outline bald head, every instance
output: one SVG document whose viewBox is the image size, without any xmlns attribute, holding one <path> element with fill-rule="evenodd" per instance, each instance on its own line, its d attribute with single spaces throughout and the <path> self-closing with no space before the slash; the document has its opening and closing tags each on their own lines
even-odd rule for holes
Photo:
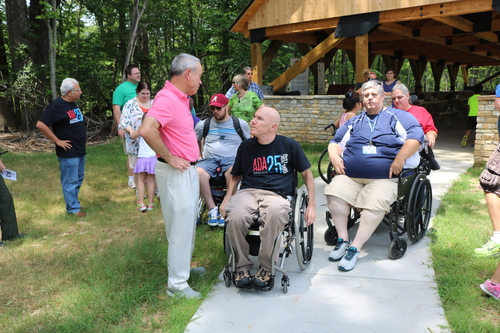
<svg viewBox="0 0 500 333">
<path fill-rule="evenodd" d="M 251 135 L 258 138 L 259 143 L 264 144 L 269 143 L 273 141 L 277 134 L 278 127 L 280 123 L 280 117 L 279 113 L 275 109 L 265 106 L 261 106 L 255 113 L 254 118 L 250 121 L 251 131 Z"/>
<path fill-rule="evenodd" d="M 272 123 L 276 123 L 274 124 L 280 125 L 280 115 L 278 111 L 273 108 L 263 105 L 257 110 L 259 111 L 260 109 L 264 117 L 270 121 Z"/>
</svg>

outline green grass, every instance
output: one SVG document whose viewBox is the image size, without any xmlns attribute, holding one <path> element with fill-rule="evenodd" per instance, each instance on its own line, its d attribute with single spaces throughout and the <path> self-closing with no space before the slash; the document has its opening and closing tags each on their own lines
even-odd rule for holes
<svg viewBox="0 0 500 333">
<path fill-rule="evenodd" d="M 123 150 L 119 139 L 108 144 L 90 147 L 88 151 L 85 178 L 80 197 L 81 202 L 88 215 L 80 219 L 66 214 L 60 186 L 58 162 L 54 153 L 6 154 L 2 159 L 7 168 L 18 172 L 18 182 L 5 181 L 14 196 L 20 231 L 30 233 L 25 239 L 8 243 L 6 247 L 0 249 L 0 331 L 5 332 L 183 332 L 202 300 L 173 300 L 166 296 L 167 270 L 166 262 L 167 246 L 164 226 L 159 208 L 144 214 L 135 211 L 135 192 L 126 188 L 127 180 Z M 197 232 L 196 247 L 192 263 L 210 268 L 205 276 L 191 279 L 190 284 L 206 296 L 217 281 L 217 276 L 226 262 L 222 249 L 222 230 L 199 226 Z"/>
<path fill-rule="evenodd" d="M 432 240 L 431 251 L 439 293 L 447 319 L 453 332 L 500 332 L 500 305 L 498 301 L 485 295 L 478 286 L 492 275 L 498 263 L 498 258 L 478 258 L 474 256 L 473 249 L 482 246 L 492 233 L 492 227 L 486 207 L 483 192 L 478 187 L 478 178 L 482 168 L 471 168 L 456 181 L 444 197 L 433 223 L 433 230 L 429 234 Z"/>
<path fill-rule="evenodd" d="M 160 208 L 144 214 L 135 211 L 135 193 L 126 187 L 125 157 L 119 139 L 104 145 L 89 147 L 86 168 L 86 175 L 80 198 L 89 215 L 81 219 L 66 215 L 60 187 L 58 163 L 54 153 L 10 153 L 2 156 L 7 168 L 17 171 L 19 181 L 6 181 L 14 197 L 21 232 L 29 232 L 28 238 L 9 243 L 0 250 L 0 332 L 15 332 L 183 332 L 202 300 L 173 300 L 166 296 L 167 272 L 166 260 L 168 248 Z M 447 319 L 453 332 L 500 332 L 499 302 L 484 295 L 478 285 L 493 274 L 498 259 L 473 257 L 473 249 L 482 245 L 491 234 L 491 226 L 482 191 L 478 187 L 479 168 L 472 168 L 455 182 L 444 197 L 431 231 L 433 263 L 439 292 Z M 204 265 L 209 272 L 204 276 L 191 278 L 190 285 L 206 297 L 217 281 L 217 277 L 225 263 L 222 240 L 222 229 L 198 226 L 193 265 Z M 313 174 L 317 177 L 317 160 L 326 145 L 302 145 L 311 162 Z"/>
</svg>

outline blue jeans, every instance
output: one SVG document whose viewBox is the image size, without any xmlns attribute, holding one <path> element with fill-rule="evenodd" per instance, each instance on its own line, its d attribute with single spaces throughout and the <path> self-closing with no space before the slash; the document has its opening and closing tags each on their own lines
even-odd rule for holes
<svg viewBox="0 0 500 333">
<path fill-rule="evenodd" d="M 60 163 L 61 179 L 62 188 L 64 199 L 66 203 L 66 213 L 77 214 L 80 210 L 80 203 L 78 199 L 79 191 L 84 178 L 85 155 L 81 157 L 69 158 L 63 158 L 57 157 Z"/>
</svg>

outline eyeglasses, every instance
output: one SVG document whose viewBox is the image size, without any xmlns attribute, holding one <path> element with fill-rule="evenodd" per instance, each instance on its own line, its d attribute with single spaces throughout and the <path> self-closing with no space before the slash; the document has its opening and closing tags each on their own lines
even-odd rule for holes
<svg viewBox="0 0 500 333">
<path fill-rule="evenodd" d="M 209 108 L 211 111 L 220 110 L 227 105 L 224 105 L 221 107 L 210 106 Z"/>
<path fill-rule="evenodd" d="M 79 89 L 76 89 L 72 91 L 76 92 L 80 92 L 83 90 Z"/>
<path fill-rule="evenodd" d="M 232 84 L 238 84 L 238 82 L 234 81 L 232 81 Z"/>
</svg>

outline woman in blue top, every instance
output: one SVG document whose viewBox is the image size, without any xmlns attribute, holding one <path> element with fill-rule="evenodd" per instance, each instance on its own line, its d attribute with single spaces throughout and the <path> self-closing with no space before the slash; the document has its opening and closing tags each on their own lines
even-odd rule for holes
<svg viewBox="0 0 500 333">
<path fill-rule="evenodd" d="M 329 209 L 332 215 L 332 221 L 338 233 L 338 243 L 328 257 L 330 261 L 340 261 L 338 267 L 342 272 L 354 269 L 361 246 L 367 241 L 397 198 L 397 177 L 403 169 L 416 167 L 420 161 L 418 150 L 424 138 L 424 133 L 416 118 L 408 112 L 390 107 L 384 109 L 384 92 L 382 86 L 372 81 L 368 81 L 362 85 L 362 96 L 366 111 L 348 121 L 337 131 L 328 148 L 330 159 L 337 174 L 325 189 Z M 362 211 L 358 231 L 352 243 L 349 241 L 347 229 L 348 217 L 352 206 Z"/>
<path fill-rule="evenodd" d="M 393 89 L 396 84 L 400 84 L 401 83 L 397 78 L 396 80 L 395 75 L 393 69 L 387 69 L 385 73 L 387 79 L 382 81 L 384 91 L 387 95 L 391 95 Z"/>
</svg>

